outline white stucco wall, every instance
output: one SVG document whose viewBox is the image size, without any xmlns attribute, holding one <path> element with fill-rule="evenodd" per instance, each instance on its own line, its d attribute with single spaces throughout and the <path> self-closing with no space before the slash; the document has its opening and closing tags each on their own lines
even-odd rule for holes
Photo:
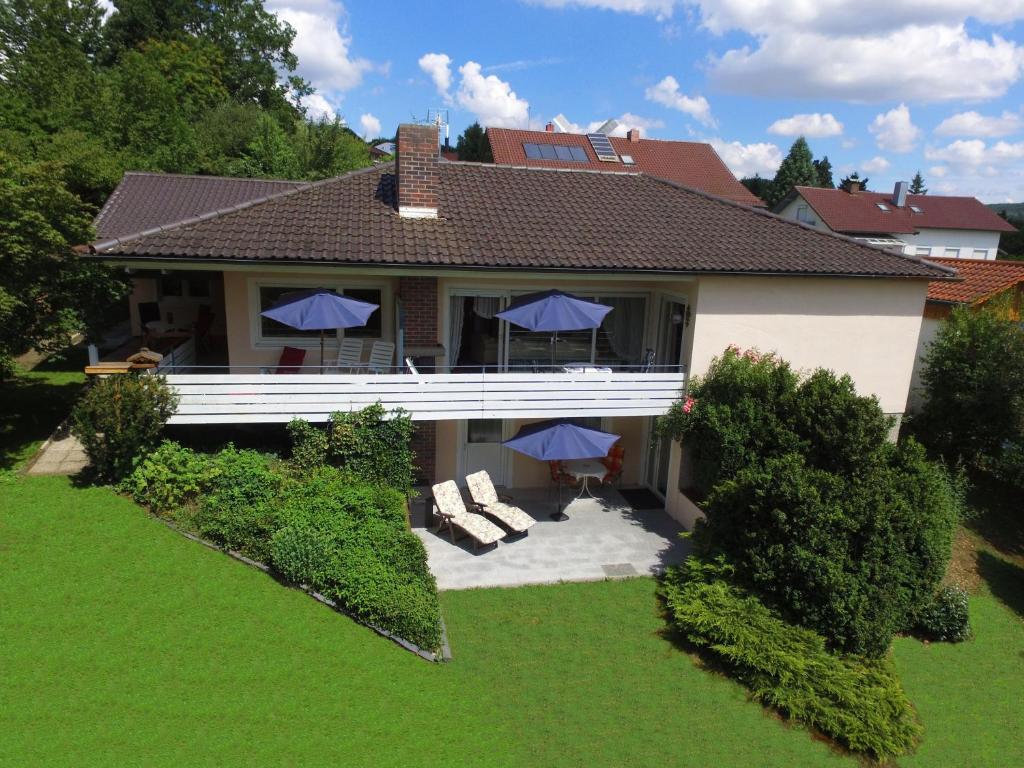
<svg viewBox="0 0 1024 768">
<path fill-rule="evenodd" d="M 785 278 L 724 276 L 701 278 L 698 288 L 691 365 L 693 375 L 705 373 L 711 360 L 731 344 L 775 352 L 799 369 L 823 367 L 851 375 L 861 393 L 877 395 L 884 412 L 899 414 L 905 410 L 919 334 L 927 285 L 923 280 L 831 278 Z"/>
<path fill-rule="evenodd" d="M 954 257 L 952 253 L 947 256 L 946 249 L 957 249 L 956 258 L 977 259 L 996 259 L 1001 233 L 988 231 L 970 230 L 921 229 L 916 235 L 893 235 L 907 243 L 906 254 L 925 255 L 916 253 L 918 248 L 930 248 L 930 253 L 925 254 L 932 257 Z M 975 253 L 983 250 L 985 254 Z"/>
<path fill-rule="evenodd" d="M 923 385 L 921 375 L 923 366 L 921 360 L 926 351 L 928 346 L 935 338 L 943 320 L 932 317 L 923 317 L 921 325 L 915 357 L 915 362 L 912 377 L 907 411 L 915 413 L 919 412 L 923 402 L 922 393 Z"/>
</svg>

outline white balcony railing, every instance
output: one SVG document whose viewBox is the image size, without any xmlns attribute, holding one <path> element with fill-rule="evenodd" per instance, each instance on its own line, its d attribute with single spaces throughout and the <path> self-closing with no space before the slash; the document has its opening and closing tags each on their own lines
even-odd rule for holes
<svg viewBox="0 0 1024 768">
<path fill-rule="evenodd" d="M 328 374 L 265 375 L 261 374 L 206 375 L 172 374 L 165 377 L 181 398 L 170 424 L 285 422 L 297 417 L 312 421 L 325 421 L 331 412 L 356 410 L 379 401 L 386 409 L 404 408 L 414 420 L 581 417 L 586 416 L 650 416 L 663 414 L 680 396 L 686 380 L 681 372 L 596 372 L 568 373 L 504 373 L 344 375 Z"/>
</svg>

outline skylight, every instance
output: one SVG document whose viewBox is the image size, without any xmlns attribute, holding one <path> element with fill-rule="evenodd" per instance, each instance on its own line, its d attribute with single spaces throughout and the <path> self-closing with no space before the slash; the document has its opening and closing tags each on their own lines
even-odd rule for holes
<svg viewBox="0 0 1024 768">
<path fill-rule="evenodd" d="M 885 212 L 889 212 L 889 207 L 886 205 L 882 203 L 876 203 L 877 207 L 882 211 Z"/>
<path fill-rule="evenodd" d="M 631 155 L 621 155 L 620 158 L 623 164 L 628 165 L 632 165 L 636 163 Z"/>
<path fill-rule="evenodd" d="M 588 133 L 587 137 L 599 160 L 606 162 L 618 162 L 619 158 L 612 146 L 608 137 L 601 133 Z"/>
<path fill-rule="evenodd" d="M 922 209 L 917 206 L 912 205 L 910 206 L 909 206 L 914 213 L 919 214 L 923 213 Z"/>
<path fill-rule="evenodd" d="M 524 143 L 523 148 L 528 159 L 560 160 L 571 162 L 588 162 L 589 160 L 585 150 L 581 147 L 544 143 Z"/>
</svg>

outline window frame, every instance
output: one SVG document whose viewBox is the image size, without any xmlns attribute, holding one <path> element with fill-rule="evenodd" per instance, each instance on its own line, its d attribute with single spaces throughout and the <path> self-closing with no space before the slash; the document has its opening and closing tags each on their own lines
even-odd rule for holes
<svg viewBox="0 0 1024 768">
<path fill-rule="evenodd" d="M 381 322 L 379 336 L 359 336 L 369 342 L 387 339 L 387 324 L 386 319 L 393 306 L 393 299 L 390 283 L 386 281 L 316 280 L 297 278 L 276 279 L 268 278 L 249 278 L 248 283 L 248 306 L 251 344 L 253 348 L 279 348 L 283 346 L 289 346 L 312 349 L 319 348 L 319 332 L 308 336 L 277 336 L 264 334 L 261 316 L 261 288 L 282 288 L 290 290 L 308 290 L 314 288 L 322 288 L 333 289 L 343 296 L 346 290 L 380 290 L 380 299 L 378 312 Z M 336 334 L 325 334 L 326 340 L 341 340 L 344 336 L 344 329 L 337 329 Z"/>
<path fill-rule="evenodd" d="M 943 258 L 960 258 L 961 248 L 955 247 L 944 247 Z"/>
</svg>

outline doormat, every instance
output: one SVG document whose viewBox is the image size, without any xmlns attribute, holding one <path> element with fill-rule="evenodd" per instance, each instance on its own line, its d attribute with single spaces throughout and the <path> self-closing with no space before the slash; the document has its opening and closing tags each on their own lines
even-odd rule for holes
<svg viewBox="0 0 1024 768">
<path fill-rule="evenodd" d="M 664 510 L 664 503 L 652 491 L 646 488 L 640 488 L 638 489 L 619 489 L 618 492 L 629 505 L 633 509 L 638 511 L 647 510 Z"/>
</svg>

